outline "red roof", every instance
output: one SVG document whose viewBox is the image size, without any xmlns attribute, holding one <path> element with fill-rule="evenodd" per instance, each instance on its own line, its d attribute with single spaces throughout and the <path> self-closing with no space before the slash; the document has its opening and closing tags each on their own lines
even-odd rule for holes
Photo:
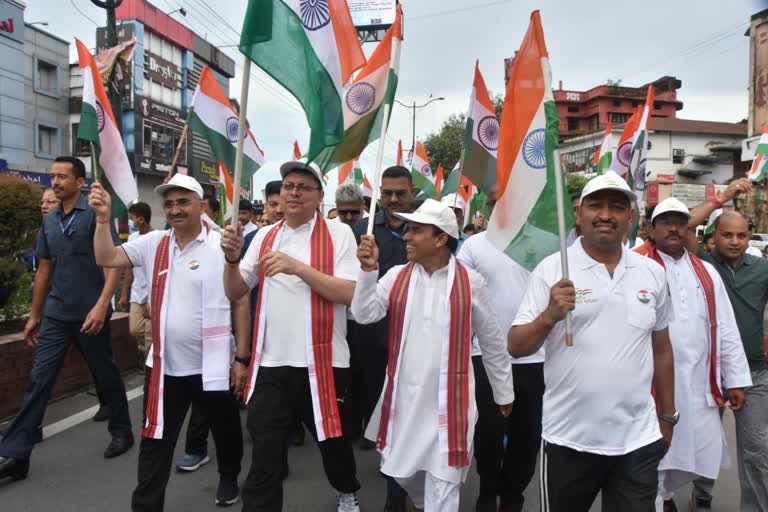
<svg viewBox="0 0 768 512">
<path fill-rule="evenodd" d="M 703 133 L 740 136 L 747 137 L 747 123 L 733 123 L 709 121 L 692 120 L 667 117 L 652 117 L 650 120 L 649 130 L 657 131 Z"/>
<path fill-rule="evenodd" d="M 116 10 L 116 19 L 123 20 L 135 19 L 141 21 L 148 28 L 179 46 L 188 50 L 194 50 L 194 33 L 186 27 L 169 16 L 165 12 L 151 4 L 145 0 L 124 0 L 120 6 Z"/>
</svg>

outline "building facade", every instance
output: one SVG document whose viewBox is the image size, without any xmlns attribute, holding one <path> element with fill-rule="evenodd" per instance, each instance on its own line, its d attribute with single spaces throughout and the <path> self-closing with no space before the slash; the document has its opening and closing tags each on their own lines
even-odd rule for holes
<svg viewBox="0 0 768 512">
<path fill-rule="evenodd" d="M 68 142 L 70 136 L 69 119 L 69 43 L 43 30 L 36 24 L 25 24 L 24 19 L 25 4 L 16 0 L 0 0 L 0 116 L 0 170 L 13 172 L 42 186 L 50 184 L 47 173 L 54 158 L 58 156 L 71 154 Z"/>
<path fill-rule="evenodd" d="M 649 86 L 653 85 L 656 92 L 652 117 L 676 118 L 676 112 L 682 109 L 683 103 L 677 100 L 676 92 L 681 86 L 681 81 L 674 77 L 665 76 L 651 83 L 636 88 L 623 86 L 616 84 L 599 85 L 586 91 L 563 90 L 562 80 L 553 93 L 559 116 L 559 136 L 561 141 L 599 131 L 604 130 L 610 120 L 615 124 L 624 124 L 640 105 L 644 105 Z"/>
</svg>

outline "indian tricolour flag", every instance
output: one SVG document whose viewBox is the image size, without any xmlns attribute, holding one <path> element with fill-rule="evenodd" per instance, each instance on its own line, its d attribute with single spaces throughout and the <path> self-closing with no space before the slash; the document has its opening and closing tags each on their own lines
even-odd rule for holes
<svg viewBox="0 0 768 512">
<path fill-rule="evenodd" d="M 339 169 L 338 180 L 339 185 L 350 183 L 360 186 L 363 184 L 364 177 L 363 176 L 363 172 L 359 164 L 359 160 L 356 158 L 346 163 Z"/>
<path fill-rule="evenodd" d="M 507 86 L 500 127 L 497 165 L 499 197 L 489 223 L 487 239 L 526 269 L 532 270 L 541 260 L 559 249 L 558 224 L 555 189 L 557 179 L 564 180 L 562 175 L 556 175 L 554 153 L 558 140 L 558 115 L 551 88 L 551 72 L 539 12 L 534 10 L 526 35 L 514 60 Z M 573 224 L 573 211 L 568 207 L 566 214 L 567 231 Z M 564 190 L 564 203 L 570 205 Z"/>
<path fill-rule="evenodd" d="M 293 152 L 293 156 L 295 160 L 301 160 L 302 157 L 302 153 L 299 147 L 298 141 L 296 140 L 294 141 Z"/>
<path fill-rule="evenodd" d="M 469 204 L 471 198 L 478 190 L 472 181 L 459 171 L 460 162 L 457 162 L 453 170 L 449 173 L 447 178 L 444 181 L 439 196 L 441 198 L 453 193 L 457 193 Z"/>
<path fill-rule="evenodd" d="M 81 41 L 76 39 L 79 62 L 83 78 L 83 93 L 80 123 L 77 138 L 93 142 L 96 150 L 95 160 L 98 164 L 99 180 L 112 196 L 112 219 L 127 216 L 126 207 L 138 199 L 137 184 L 131 169 L 120 132 L 117 125 L 95 61 L 89 50 Z"/>
<path fill-rule="evenodd" d="M 497 180 L 497 150 L 499 138 L 499 125 L 492 102 L 483 78 L 479 69 L 479 60 L 475 67 L 474 79 L 464 137 L 464 156 L 462 173 L 466 176 L 482 190 L 488 190 Z"/>
<path fill-rule="evenodd" d="M 632 147 L 633 137 L 639 127 L 642 116 L 643 106 L 638 106 L 635 112 L 630 117 L 625 124 L 617 145 L 615 158 L 612 159 L 612 164 L 611 169 L 621 176 L 627 178 L 627 173 L 629 169 L 632 152 Z"/>
<path fill-rule="evenodd" d="M 426 197 L 432 198 L 435 194 L 435 177 L 430 166 L 426 151 L 422 143 L 417 141 L 415 153 L 413 157 L 411 174 L 414 187 L 423 192 Z"/>
<path fill-rule="evenodd" d="M 442 164 L 438 164 L 438 168 L 435 174 L 435 178 L 434 183 L 435 190 L 434 199 L 439 199 L 441 196 L 441 191 L 443 187 L 444 181 L 444 172 Z"/>
<path fill-rule="evenodd" d="M 362 193 L 364 197 L 372 198 L 373 192 L 373 188 L 368 179 L 364 174 L 363 178 Z"/>
<path fill-rule="evenodd" d="M 343 88 L 354 72 L 365 64 L 365 58 L 346 0 L 249 0 L 242 28 L 239 48 L 243 54 L 289 91 L 303 107 L 311 130 L 307 159 L 312 162 L 324 148 L 341 143 L 344 137 Z"/>
<path fill-rule="evenodd" d="M 223 162 L 219 162 L 219 171 L 218 175 L 220 187 L 221 197 L 220 199 L 223 206 L 224 216 L 224 220 L 227 221 L 232 218 L 234 211 L 235 211 L 233 197 L 234 190 L 233 183 L 233 179 L 227 167 Z"/>
<path fill-rule="evenodd" d="M 635 193 L 636 196 L 640 201 L 645 190 L 645 179 L 647 155 L 650 141 L 648 131 L 650 118 L 653 107 L 655 93 L 652 85 L 648 87 L 646 102 L 643 108 L 641 119 L 632 136 L 632 147 L 630 155 L 629 173 L 627 175 L 626 180 Z"/>
<path fill-rule="evenodd" d="M 216 160 L 223 163 L 227 169 L 234 171 L 239 118 L 238 114 L 234 109 L 219 85 L 209 68 L 205 66 L 202 71 L 194 94 L 188 118 L 189 126 L 193 132 L 205 138 L 209 144 Z M 253 175 L 264 162 L 264 155 L 249 128 L 244 139 L 244 153 L 241 182 L 241 186 L 247 187 Z"/>
<path fill-rule="evenodd" d="M 366 64 L 355 77 L 352 83 L 344 89 L 343 95 L 344 139 L 342 143 L 325 149 L 315 160 L 324 173 L 360 155 L 368 144 L 378 139 L 383 131 L 384 123 L 388 123 L 389 119 L 383 119 L 385 105 L 390 105 L 389 114 L 390 118 L 397 87 L 402 34 L 401 29 L 401 10 L 398 4 L 395 21 L 379 43 Z"/>
<path fill-rule="evenodd" d="M 611 148 L 612 132 L 612 123 L 610 118 L 600 146 L 597 150 L 593 158 L 593 164 L 595 168 L 595 172 L 599 175 L 603 173 L 603 171 L 611 168 L 611 166 L 613 155 Z"/>
<path fill-rule="evenodd" d="M 754 182 L 761 182 L 765 180 L 768 173 L 768 124 L 766 124 L 764 128 L 755 151 L 755 157 L 751 168 L 747 175 L 750 180 Z"/>
</svg>

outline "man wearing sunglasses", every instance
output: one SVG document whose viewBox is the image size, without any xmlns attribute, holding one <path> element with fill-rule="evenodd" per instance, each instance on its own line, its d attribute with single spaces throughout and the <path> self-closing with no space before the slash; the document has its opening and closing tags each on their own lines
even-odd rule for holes
<svg viewBox="0 0 768 512">
<path fill-rule="evenodd" d="M 337 221 L 352 227 L 363 217 L 364 207 L 364 202 L 362 192 L 356 184 L 352 183 L 347 183 L 338 187 L 335 194 L 337 217 Z"/>
<path fill-rule="evenodd" d="M 383 388 L 387 363 L 388 343 L 388 316 L 370 325 L 353 324 L 351 333 L 348 338 L 353 356 L 351 390 L 358 396 L 351 397 L 350 407 L 359 411 L 356 419 L 346 418 L 347 422 L 357 427 L 349 435 L 356 437 L 361 436 L 366 425 L 369 421 Z M 375 215 L 373 235 L 379 250 L 378 265 L 380 277 L 384 275 L 394 266 L 406 264 L 408 260 L 405 240 L 406 222 L 395 215 L 399 213 L 410 213 L 415 195 L 410 171 L 403 166 L 391 166 L 382 173 L 380 188 L 380 208 Z M 393 479 L 387 477 L 387 496 L 385 506 L 385 512 L 404 512 L 406 494 Z M 355 224 L 353 231 L 358 244 L 367 231 L 368 219 L 362 219 Z M 365 439 L 361 439 L 361 448 L 372 449 L 376 445 Z"/>
</svg>

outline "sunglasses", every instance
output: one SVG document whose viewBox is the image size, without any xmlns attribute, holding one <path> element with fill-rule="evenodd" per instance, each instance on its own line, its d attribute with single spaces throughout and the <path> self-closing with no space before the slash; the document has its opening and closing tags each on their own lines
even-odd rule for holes
<svg viewBox="0 0 768 512">
<path fill-rule="evenodd" d="M 337 212 L 339 216 L 345 216 L 352 215 L 350 216 L 361 215 L 362 211 L 358 209 L 338 209 Z"/>
</svg>

